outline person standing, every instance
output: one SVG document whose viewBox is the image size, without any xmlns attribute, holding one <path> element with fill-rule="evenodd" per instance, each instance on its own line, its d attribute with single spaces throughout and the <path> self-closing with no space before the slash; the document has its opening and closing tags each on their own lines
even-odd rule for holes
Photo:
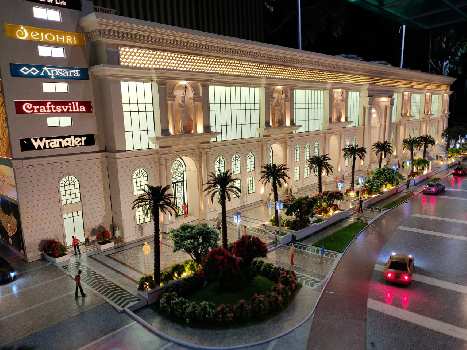
<svg viewBox="0 0 467 350">
<path fill-rule="evenodd" d="M 80 248 L 79 246 L 80 242 L 78 238 L 74 236 L 72 236 L 72 245 L 74 250 L 74 254 L 77 255 L 77 254 L 81 255 Z"/>
<path fill-rule="evenodd" d="M 75 277 L 75 298 L 78 298 L 78 288 L 80 292 L 82 297 L 86 297 L 86 294 L 85 294 L 81 285 L 81 275 L 82 271 L 80 270 L 78 270 L 78 272 L 76 276 Z"/>
</svg>

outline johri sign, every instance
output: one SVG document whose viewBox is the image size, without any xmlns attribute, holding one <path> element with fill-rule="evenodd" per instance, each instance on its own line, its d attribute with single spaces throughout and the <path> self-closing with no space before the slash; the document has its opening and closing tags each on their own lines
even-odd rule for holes
<svg viewBox="0 0 467 350">
<path fill-rule="evenodd" d="M 81 1 L 79 0 L 30 0 L 28 1 L 32 2 L 45 5 L 53 6 L 70 9 L 81 10 Z"/>
<path fill-rule="evenodd" d="M 52 114 L 75 113 L 92 113 L 92 109 L 93 110 L 91 101 L 68 101 L 56 100 L 52 101 L 36 100 L 24 100 L 20 101 L 14 101 L 15 105 L 15 109 L 17 114 Z"/>
<path fill-rule="evenodd" d="M 66 136 L 46 137 L 37 137 L 25 138 L 20 140 L 20 145 L 21 151 L 28 151 L 41 150 L 63 148 L 74 148 L 84 146 L 90 146 L 95 145 L 95 139 L 93 134 L 88 134 L 84 135 L 70 135 Z"/>
<path fill-rule="evenodd" d="M 20 25 L 6 23 L 4 26 L 4 31 L 6 36 L 16 39 L 23 40 L 40 42 L 56 44 L 78 46 L 83 46 L 85 42 L 85 39 L 83 34 L 75 32 L 67 32 L 58 30 Z"/>
<path fill-rule="evenodd" d="M 71 80 L 89 80 L 88 68 L 70 67 L 56 66 L 33 64 L 18 64 L 10 63 L 10 71 L 11 75 L 15 77 L 30 78 L 43 78 L 48 79 Z"/>
</svg>

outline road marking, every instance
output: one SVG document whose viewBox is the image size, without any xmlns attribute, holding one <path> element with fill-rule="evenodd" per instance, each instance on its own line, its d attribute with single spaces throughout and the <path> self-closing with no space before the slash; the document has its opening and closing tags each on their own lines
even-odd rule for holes
<svg viewBox="0 0 467 350">
<path fill-rule="evenodd" d="M 467 192 L 467 190 L 463 189 L 459 189 L 449 188 L 451 189 L 446 189 L 446 191 L 450 191 L 461 192 Z"/>
<path fill-rule="evenodd" d="M 80 348 L 78 349 L 81 350 L 87 349 L 108 338 L 115 335 L 123 330 L 132 326 L 137 323 L 136 321 L 132 321 L 132 322 L 113 331 L 95 340 Z"/>
<path fill-rule="evenodd" d="M 467 286 L 449 282 L 442 280 L 415 273 L 412 275 L 412 279 L 415 281 L 434 286 L 448 290 L 454 291 L 460 293 L 467 294 Z M 374 269 L 378 271 L 383 272 L 385 267 L 382 265 L 376 264 Z"/>
<path fill-rule="evenodd" d="M 419 214 L 412 214 L 413 217 L 416 217 L 428 219 L 438 220 L 456 223 L 467 224 L 467 221 L 465 220 L 455 219 L 442 217 L 434 216 Z"/>
<path fill-rule="evenodd" d="M 25 287 L 16 291 L 17 292 L 10 292 L 0 295 L 0 299 L 1 298 L 11 295 L 16 295 L 21 293 L 27 290 L 36 288 L 64 278 L 68 278 L 67 274 L 62 276 L 58 277 L 50 280 L 27 287 Z"/>
<path fill-rule="evenodd" d="M 467 201 L 467 198 L 451 196 L 440 195 L 436 196 L 439 198 L 446 199 L 459 200 L 463 201 Z"/>
<path fill-rule="evenodd" d="M 451 239 L 455 239 L 460 240 L 467 241 L 467 237 L 465 236 L 456 235 L 448 234 L 440 232 L 433 231 L 414 228 L 403 226 L 399 226 L 398 229 L 401 230 L 406 231 L 419 233 L 433 236 Z"/>
<path fill-rule="evenodd" d="M 385 314 L 423 327 L 440 333 L 466 341 L 467 341 L 467 329 L 458 327 L 454 325 L 434 319 L 409 311 L 381 302 L 369 298 L 367 304 L 368 309 L 371 309 Z"/>
<path fill-rule="evenodd" d="M 0 321 L 7 319 L 25 312 L 29 311 L 38 307 L 58 300 L 63 298 L 64 297 L 69 295 L 74 294 L 74 290 L 69 292 L 61 295 L 33 305 L 26 308 L 7 315 L 0 318 Z"/>
</svg>

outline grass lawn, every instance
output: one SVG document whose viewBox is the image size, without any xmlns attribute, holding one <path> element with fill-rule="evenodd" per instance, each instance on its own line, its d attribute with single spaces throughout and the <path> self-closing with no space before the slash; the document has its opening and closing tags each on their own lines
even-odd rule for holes
<svg viewBox="0 0 467 350">
<path fill-rule="evenodd" d="M 411 195 L 410 193 L 407 194 L 405 194 L 402 196 L 393 201 L 388 203 L 383 206 L 384 209 L 391 209 L 401 204 L 412 196 Z"/>
<path fill-rule="evenodd" d="M 364 228 L 367 225 L 361 221 L 355 221 L 347 226 L 343 227 L 329 236 L 315 243 L 314 242 L 314 246 L 320 247 L 324 247 L 326 249 L 342 253 L 349 244 L 354 238 L 360 230 Z"/>
<path fill-rule="evenodd" d="M 204 288 L 197 291 L 188 297 L 189 300 L 196 301 L 210 301 L 217 305 L 224 304 L 234 304 L 242 299 L 248 300 L 250 298 L 256 293 L 263 294 L 271 290 L 275 283 L 263 276 L 256 276 L 249 284 L 242 289 L 237 291 L 220 291 L 218 282 L 214 282 L 209 284 Z"/>
</svg>

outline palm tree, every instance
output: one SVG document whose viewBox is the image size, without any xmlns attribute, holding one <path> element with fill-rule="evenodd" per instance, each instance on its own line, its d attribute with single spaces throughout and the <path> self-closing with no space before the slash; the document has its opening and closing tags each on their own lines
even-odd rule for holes
<svg viewBox="0 0 467 350">
<path fill-rule="evenodd" d="M 322 155 L 317 155 L 312 157 L 308 159 L 308 165 L 310 168 L 318 178 L 318 190 L 320 194 L 323 192 L 322 185 L 322 175 L 324 171 L 327 176 L 333 173 L 333 167 L 330 163 L 330 158 L 328 154 L 324 154 Z"/>
<path fill-rule="evenodd" d="M 344 158 L 347 159 L 351 159 L 352 161 L 351 183 L 351 191 L 354 191 L 354 187 L 355 167 L 356 159 L 357 157 L 362 160 L 364 159 L 366 154 L 366 150 L 365 147 L 360 147 L 356 144 L 354 145 L 348 145 L 341 150 L 344 152 Z"/>
<path fill-rule="evenodd" d="M 409 136 L 408 138 L 403 139 L 403 143 L 402 143 L 404 151 L 405 150 L 409 150 L 411 163 L 410 173 L 412 173 L 414 169 L 414 155 L 415 149 L 419 149 L 420 147 L 420 143 L 418 138 L 416 137 Z"/>
<path fill-rule="evenodd" d="M 241 189 L 235 185 L 237 180 L 237 179 L 233 177 L 231 171 L 227 169 L 227 171 L 217 173 L 211 172 L 209 175 L 209 179 L 206 184 L 204 191 L 210 195 L 211 200 L 212 204 L 216 195 L 218 196 L 218 201 L 221 206 L 222 225 L 221 229 L 222 233 L 222 244 L 224 249 L 228 249 L 227 232 L 227 219 L 226 200 L 231 201 L 231 194 L 239 198 L 241 191 Z"/>
<path fill-rule="evenodd" d="M 283 183 L 286 183 L 289 178 L 287 174 L 288 169 L 285 164 L 267 164 L 262 167 L 260 181 L 265 184 L 270 183 L 272 188 L 274 199 L 275 204 L 279 201 L 278 188 L 282 187 Z M 279 208 L 275 205 L 275 225 L 279 227 Z"/>
<path fill-rule="evenodd" d="M 435 140 L 431 135 L 425 134 L 427 135 L 422 135 L 418 137 L 418 139 L 422 148 L 423 151 L 422 158 L 426 160 L 426 153 L 429 146 L 434 146 L 435 144 Z"/>
<path fill-rule="evenodd" d="M 145 189 L 143 189 L 141 194 L 132 202 L 132 209 L 136 209 L 138 208 L 142 209 L 144 215 L 152 215 L 154 226 L 154 279 L 156 287 L 160 286 L 161 278 L 160 265 L 160 213 L 166 214 L 169 213 L 174 213 L 177 211 L 177 207 L 174 201 L 174 197 L 170 192 L 172 187 L 168 186 L 155 186 L 147 185 Z"/>
<path fill-rule="evenodd" d="M 393 149 L 392 144 L 388 141 L 381 142 L 379 141 L 375 143 L 374 143 L 372 147 L 375 153 L 378 158 L 378 167 L 381 168 L 382 166 L 382 160 L 393 153 Z"/>
</svg>

